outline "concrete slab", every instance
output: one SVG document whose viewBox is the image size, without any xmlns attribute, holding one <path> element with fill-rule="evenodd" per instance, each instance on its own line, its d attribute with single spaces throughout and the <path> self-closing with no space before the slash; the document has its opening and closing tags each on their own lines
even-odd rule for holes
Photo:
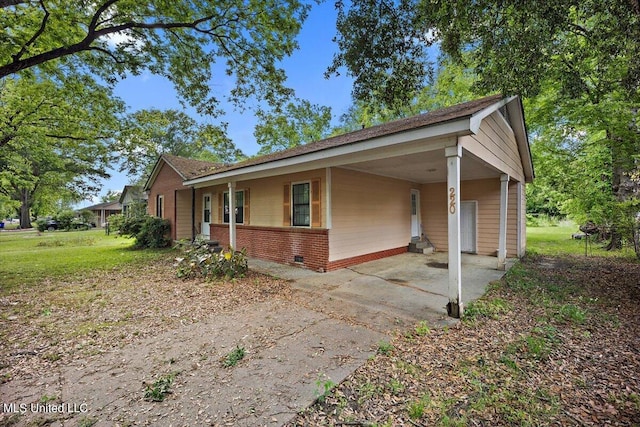
<svg viewBox="0 0 640 427">
<path fill-rule="evenodd" d="M 439 252 L 428 255 L 412 253 L 398 255 L 326 273 L 319 273 L 295 267 L 254 259 L 250 259 L 250 267 L 258 271 L 292 281 L 293 288 L 301 292 L 313 294 L 312 303 L 314 309 L 341 313 L 355 322 L 385 333 L 404 325 L 409 326 L 424 320 L 431 326 L 441 326 L 454 323 L 455 319 L 449 318 L 446 313 L 446 305 L 448 301 L 448 284 L 447 253 Z M 496 269 L 497 257 L 462 254 L 463 303 L 467 304 L 483 295 L 489 283 L 502 277 L 506 273 Z"/>
</svg>

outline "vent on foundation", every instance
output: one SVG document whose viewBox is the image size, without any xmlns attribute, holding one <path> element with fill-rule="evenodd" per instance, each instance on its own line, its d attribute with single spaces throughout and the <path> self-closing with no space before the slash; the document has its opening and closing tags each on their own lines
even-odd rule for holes
<svg viewBox="0 0 640 427">
<path fill-rule="evenodd" d="M 299 263 L 305 262 L 304 261 L 304 260 L 303 256 L 297 255 L 295 255 L 294 258 L 294 262 Z"/>
</svg>

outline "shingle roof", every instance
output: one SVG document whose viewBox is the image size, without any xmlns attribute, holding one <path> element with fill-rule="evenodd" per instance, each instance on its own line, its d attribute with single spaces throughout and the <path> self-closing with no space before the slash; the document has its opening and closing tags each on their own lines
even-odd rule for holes
<svg viewBox="0 0 640 427">
<path fill-rule="evenodd" d="M 195 177 L 208 174 L 217 170 L 225 166 L 224 164 L 192 159 L 169 154 L 164 154 L 160 157 L 167 163 L 185 180 L 191 179 Z"/>
<path fill-rule="evenodd" d="M 491 96 L 422 114 L 378 125 L 299 146 L 286 150 L 253 158 L 234 164 L 224 166 L 192 176 L 191 179 L 205 177 L 219 173 L 303 155 L 332 148 L 356 143 L 387 135 L 414 129 L 421 128 L 469 117 L 500 100 L 504 97 L 500 94 Z"/>
</svg>

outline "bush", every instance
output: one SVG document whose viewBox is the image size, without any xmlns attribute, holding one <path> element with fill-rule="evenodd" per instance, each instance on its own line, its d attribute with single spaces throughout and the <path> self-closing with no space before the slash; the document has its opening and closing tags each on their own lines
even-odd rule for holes
<svg viewBox="0 0 640 427">
<path fill-rule="evenodd" d="M 170 224 L 168 220 L 147 215 L 139 216 L 125 217 L 121 215 L 112 215 L 110 218 L 110 227 L 120 235 L 132 237 L 136 239 L 135 246 L 138 248 L 164 248 L 170 245 L 171 241 L 169 236 L 170 230 Z"/>
<path fill-rule="evenodd" d="M 54 218 L 58 224 L 58 229 L 65 230 L 70 230 L 74 228 L 74 221 L 76 218 L 76 213 L 72 210 L 63 210 L 58 213 Z"/>
<path fill-rule="evenodd" d="M 221 278 L 223 277 L 228 279 L 240 277 L 244 276 L 248 270 L 248 265 L 245 250 L 235 251 L 231 248 L 225 251 L 224 250 L 218 253 L 212 253 L 205 239 L 201 237 L 197 237 L 193 243 L 184 243 L 181 245 L 185 256 L 176 258 L 177 276 L 181 278 L 185 278 L 202 277 L 206 279 Z"/>
</svg>

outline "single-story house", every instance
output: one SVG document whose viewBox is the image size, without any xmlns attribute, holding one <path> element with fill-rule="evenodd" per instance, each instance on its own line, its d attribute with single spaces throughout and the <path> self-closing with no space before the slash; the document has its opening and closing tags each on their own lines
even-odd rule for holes
<svg viewBox="0 0 640 427">
<path fill-rule="evenodd" d="M 110 202 L 106 202 L 83 208 L 83 210 L 88 210 L 92 212 L 94 216 L 93 223 L 98 227 L 104 227 L 109 217 L 114 214 L 120 214 L 122 211 L 122 207 L 119 201 L 114 201 Z"/>
<path fill-rule="evenodd" d="M 196 232 L 236 248 L 245 248 L 250 256 L 297 265 L 318 271 L 327 271 L 405 252 L 412 241 L 429 240 L 438 251 L 447 251 L 449 260 L 449 313 L 456 318 L 461 314 L 461 252 L 497 256 L 497 268 L 504 268 L 506 257 L 518 257 L 525 253 L 525 184 L 532 181 L 534 174 L 521 98 L 495 95 L 435 111 L 363 129 L 230 165 L 209 165 L 209 169 L 187 175 L 165 158 L 160 160 L 146 186 L 150 193 L 149 212 L 163 216 L 171 209 L 174 220 L 174 238 L 190 238 Z"/>
<path fill-rule="evenodd" d="M 119 201 L 122 207 L 122 211 L 123 215 L 127 216 L 133 213 L 137 209 L 143 210 L 141 212 L 146 212 L 147 201 L 148 195 L 141 186 L 125 185 L 125 186 L 120 196 Z"/>
<path fill-rule="evenodd" d="M 204 230 L 200 227 L 203 223 L 202 215 L 208 216 L 210 213 L 203 212 L 201 205 L 196 209 L 195 188 L 183 184 L 185 181 L 215 170 L 225 165 L 206 161 L 196 160 L 168 154 L 163 154 L 158 159 L 143 189 L 148 194 L 147 205 L 147 212 L 151 215 L 167 219 L 171 227 L 171 236 L 172 240 L 193 239 L 195 235 L 202 234 L 208 235 L 209 231 L 208 227 Z"/>
</svg>

